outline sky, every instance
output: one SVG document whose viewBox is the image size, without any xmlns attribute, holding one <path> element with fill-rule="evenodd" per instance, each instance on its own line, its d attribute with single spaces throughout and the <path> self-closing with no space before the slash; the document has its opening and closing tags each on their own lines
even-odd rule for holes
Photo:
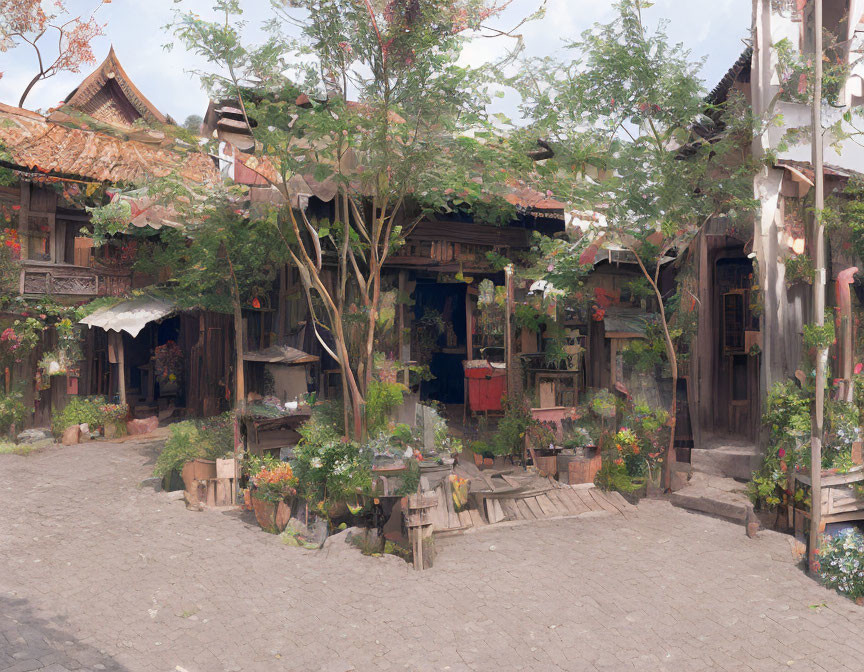
<svg viewBox="0 0 864 672">
<path fill-rule="evenodd" d="M 188 8 L 206 17 L 209 13 L 213 0 L 114 0 L 96 13 L 100 23 L 107 23 L 104 36 L 94 40 L 93 51 L 98 63 L 105 58 L 112 43 L 119 60 L 135 84 L 160 110 L 181 122 L 190 114 L 204 115 L 207 105 L 207 96 L 190 70 L 202 64 L 179 45 L 169 52 L 162 48 L 172 37 L 163 29 L 177 7 Z M 696 59 L 705 58 L 702 74 L 707 89 L 711 89 L 732 65 L 745 47 L 743 40 L 749 36 L 752 0 L 656 0 L 654 6 L 645 12 L 646 20 L 653 23 L 663 19 L 669 21 L 667 31 L 672 41 L 683 43 Z M 563 44 L 576 38 L 594 23 L 608 21 L 614 13 L 609 0 L 547 0 L 545 18 L 520 27 L 528 56 L 545 56 L 560 53 Z M 36 57 L 31 47 L 25 45 L 0 54 L 0 101 L 15 106 L 28 82 L 36 72 Z M 28 96 L 25 107 L 40 110 L 55 106 L 96 66 L 84 66 L 80 74 L 64 73 L 39 83 Z M 469 64 L 476 65 L 501 53 L 506 48 L 503 40 L 479 38 L 468 45 L 462 58 Z M 498 29 L 509 29 L 538 8 L 541 0 L 514 0 L 494 24 Z M 241 0 L 251 35 L 267 15 L 271 0 Z M 90 14 L 96 0 L 66 0 L 70 11 Z M 496 111 L 515 113 L 515 98 L 507 95 Z"/>
</svg>

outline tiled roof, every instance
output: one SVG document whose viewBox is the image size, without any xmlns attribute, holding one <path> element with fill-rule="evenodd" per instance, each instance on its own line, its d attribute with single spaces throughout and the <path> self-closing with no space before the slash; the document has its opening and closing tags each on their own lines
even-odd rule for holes
<svg viewBox="0 0 864 672">
<path fill-rule="evenodd" d="M 753 50 L 752 46 L 748 46 L 742 53 L 736 61 L 714 88 L 707 96 L 706 101 L 712 105 L 718 105 L 726 101 L 729 91 L 737 80 L 749 81 Z"/>
<path fill-rule="evenodd" d="M 153 177 L 163 177 L 175 172 L 183 179 L 199 183 L 219 180 L 219 174 L 211 158 L 205 153 L 195 150 L 181 152 L 132 140 L 125 140 L 92 130 L 72 127 L 49 121 L 39 114 L 0 103 L 0 144 L 11 158 L 11 167 L 43 174 L 112 183 L 123 182 L 139 184 Z"/>
<path fill-rule="evenodd" d="M 142 118 L 151 123 L 169 123 L 168 119 L 149 101 L 133 83 L 119 62 L 112 46 L 107 57 L 99 67 L 92 73 L 74 90 L 64 100 L 64 105 L 79 110 L 99 120 L 120 125 L 129 125 L 138 118 Z"/>
</svg>

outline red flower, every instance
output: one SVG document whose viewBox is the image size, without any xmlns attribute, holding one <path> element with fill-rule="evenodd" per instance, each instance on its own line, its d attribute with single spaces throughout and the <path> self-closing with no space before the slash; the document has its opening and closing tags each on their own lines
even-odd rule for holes
<svg viewBox="0 0 864 672">
<path fill-rule="evenodd" d="M 780 448 L 778 451 L 778 456 L 781 458 L 785 457 L 786 453 L 785 449 L 784 448 Z"/>
<path fill-rule="evenodd" d="M 617 458 L 614 462 L 615 462 L 615 464 L 619 466 L 623 464 L 624 462 L 625 461 L 621 458 Z"/>
<path fill-rule="evenodd" d="M 857 363 L 854 368 L 854 372 L 857 376 L 857 374 L 861 374 L 864 369 L 864 364 L 860 363 Z"/>
</svg>

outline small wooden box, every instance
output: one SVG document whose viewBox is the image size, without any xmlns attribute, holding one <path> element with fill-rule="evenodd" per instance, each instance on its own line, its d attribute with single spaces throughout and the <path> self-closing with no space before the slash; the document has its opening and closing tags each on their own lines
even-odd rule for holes
<svg viewBox="0 0 864 672">
<path fill-rule="evenodd" d="M 216 477 L 220 479 L 232 479 L 236 477 L 236 460 L 232 458 L 233 459 L 216 459 Z"/>
</svg>

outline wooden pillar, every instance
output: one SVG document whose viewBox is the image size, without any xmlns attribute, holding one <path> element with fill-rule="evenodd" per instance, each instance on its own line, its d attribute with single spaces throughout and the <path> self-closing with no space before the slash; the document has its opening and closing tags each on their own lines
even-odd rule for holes
<svg viewBox="0 0 864 672">
<path fill-rule="evenodd" d="M 471 361 L 473 357 L 473 305 L 468 285 L 466 285 L 465 302 L 466 336 L 466 362 Z M 463 425 L 467 424 L 468 411 L 469 405 L 469 385 L 463 366 Z"/>
<path fill-rule="evenodd" d="M 817 327 L 824 327 L 825 291 L 826 280 L 825 275 L 824 227 L 822 213 L 824 206 L 824 187 L 822 130 L 821 117 L 822 93 L 822 0 L 815 0 L 813 13 L 814 19 L 814 75 L 811 140 L 815 187 L 813 234 L 811 238 L 816 271 L 813 286 L 813 320 Z M 824 391 L 826 379 L 827 348 L 819 347 L 817 351 L 815 388 L 815 400 L 811 439 L 811 517 L 810 540 L 810 571 L 815 573 L 818 562 L 817 552 L 819 548 L 822 530 L 821 517 L 822 509 L 821 464 L 824 411 Z"/>
<path fill-rule="evenodd" d="M 505 269 L 505 295 L 506 299 L 505 316 L 505 343 L 506 381 L 506 389 L 508 398 L 515 386 L 512 383 L 512 378 L 514 374 L 512 358 L 513 353 L 511 317 L 513 312 L 513 294 L 512 277 L 513 269 L 512 265 L 508 265 Z"/>
<path fill-rule="evenodd" d="M 115 340 L 115 344 L 118 369 L 118 392 L 121 405 L 127 403 L 126 390 L 125 352 L 122 332 L 113 332 L 112 330 L 111 334 Z"/>
</svg>

